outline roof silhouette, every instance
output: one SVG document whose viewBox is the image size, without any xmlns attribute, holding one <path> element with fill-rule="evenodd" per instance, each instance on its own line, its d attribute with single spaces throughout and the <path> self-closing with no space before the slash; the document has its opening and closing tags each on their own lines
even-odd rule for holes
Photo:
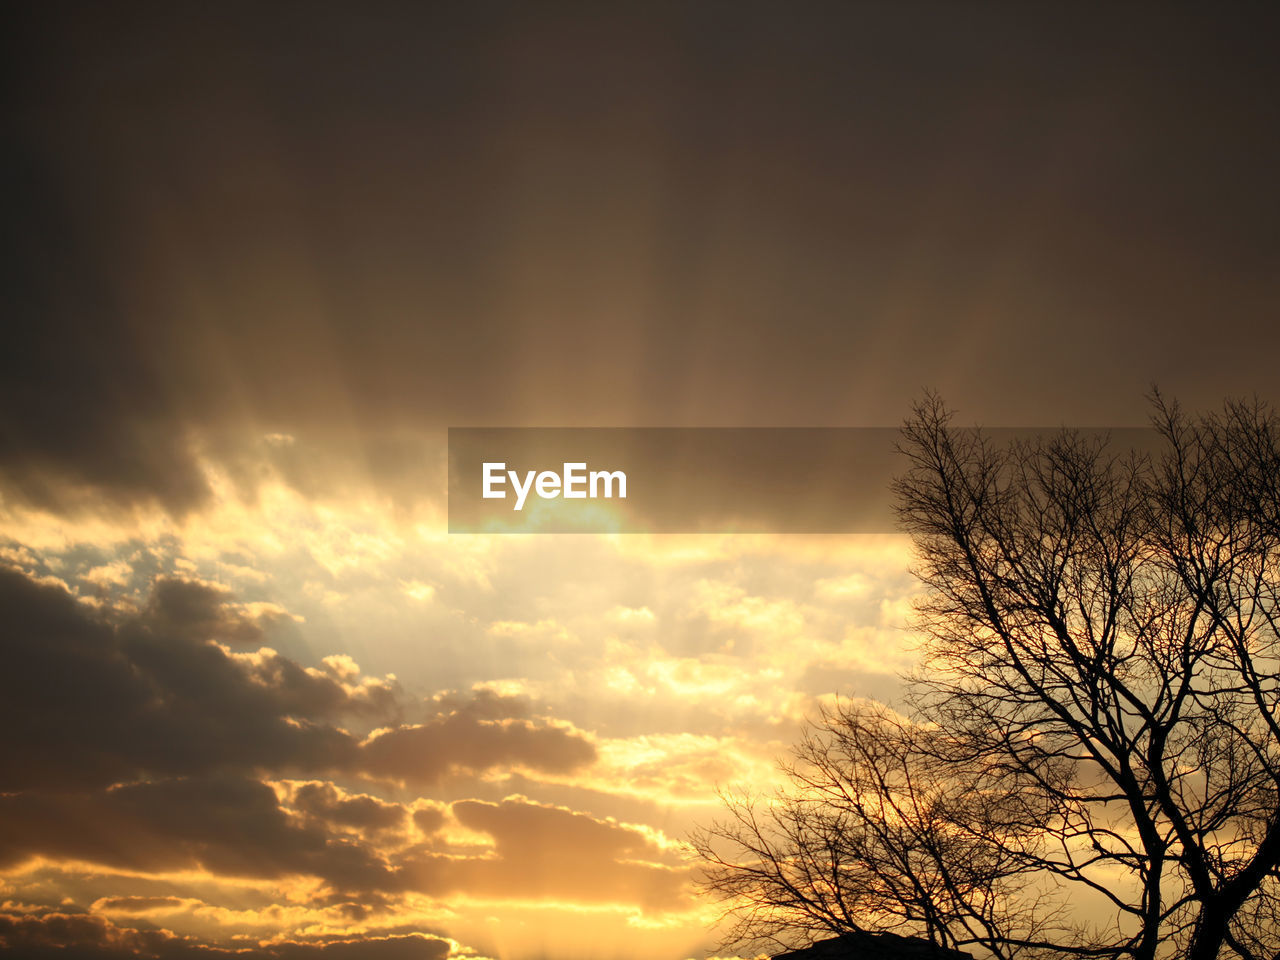
<svg viewBox="0 0 1280 960">
<path fill-rule="evenodd" d="M 916 937 L 907 937 L 891 933 L 852 932 L 817 942 L 810 946 L 776 955 L 772 960 L 972 960 L 972 955 L 965 952 L 942 947 Z"/>
</svg>

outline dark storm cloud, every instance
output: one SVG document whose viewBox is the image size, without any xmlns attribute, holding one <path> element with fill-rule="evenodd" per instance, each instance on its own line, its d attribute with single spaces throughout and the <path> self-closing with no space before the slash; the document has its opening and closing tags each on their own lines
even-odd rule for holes
<svg viewBox="0 0 1280 960">
<path fill-rule="evenodd" d="M 284 943 L 264 950 L 262 960 L 353 960 L 438 960 L 450 954 L 450 945 L 445 941 L 414 935 L 403 935 L 332 941 L 321 943 Z M 258 959 L 250 955 L 250 960 Z"/>
<path fill-rule="evenodd" d="M 364 904 L 409 891 L 522 899 L 580 896 L 595 901 L 671 905 L 682 896 L 684 873 L 660 862 L 661 854 L 639 831 L 565 811 L 510 800 L 498 806 L 470 800 L 452 807 L 457 822 L 493 837 L 498 858 L 449 847 L 442 808 L 414 806 L 411 821 L 432 837 L 430 845 L 414 845 L 407 807 L 320 781 L 269 786 L 259 778 L 309 772 L 427 784 L 448 776 L 511 770 L 567 774 L 595 761 L 595 746 L 573 728 L 535 717 L 530 701 L 481 691 L 469 697 L 447 692 L 430 701 L 432 714 L 421 724 L 385 726 L 363 740 L 338 725 L 342 717 L 368 709 L 336 671 L 308 670 L 270 650 L 236 654 L 213 642 L 233 616 L 234 598 L 205 584 L 162 580 L 137 612 L 104 614 L 79 603 L 63 587 L 0 568 L 0 605 L 8 618 L 0 642 L 0 729 L 0 871 L 41 859 L 147 874 L 197 870 L 219 877 L 275 879 L 304 875 L 322 880 L 321 901 Z M 58 921 L 61 941 L 110 952 L 125 942 L 93 940 L 107 929 L 82 918 Z M 25 948 L 44 923 L 29 919 L 10 927 L 9 943 Z M 176 940 L 151 947 L 158 955 L 205 948 Z M 297 946 L 299 957 L 319 947 Z"/>
<path fill-rule="evenodd" d="M 341 793 L 333 784 L 322 782 L 309 782 L 298 787 L 292 796 L 292 805 L 296 809 L 332 824 L 366 830 L 375 833 L 403 826 L 407 818 L 405 807 L 384 801 L 369 795 L 349 795 Z"/>
<path fill-rule="evenodd" d="M 353 812 L 339 803 L 313 803 L 318 796 L 336 797 L 332 785 L 321 785 L 294 807 L 319 806 L 321 815 L 299 820 L 278 803 L 274 790 L 257 781 L 226 778 L 188 778 L 132 784 L 100 791 L 71 793 L 32 792 L 0 797 L 0 869 L 14 867 L 37 856 L 144 874 L 199 870 L 224 878 L 282 879 L 299 875 L 324 881 L 313 902 L 367 911 L 409 891 L 440 898 L 456 895 L 507 901 L 565 901 L 625 904 L 660 910 L 687 906 L 689 871 L 639 829 L 514 797 L 497 804 L 467 799 L 449 807 L 457 823 L 493 839 L 492 849 L 474 845 L 383 850 L 374 842 L 331 830 L 335 810 L 341 817 Z M 94 908 L 115 914 L 143 914 L 186 905 L 175 897 L 119 897 L 101 899 Z M 363 825 L 371 822 L 369 803 L 354 816 Z M 444 820 L 414 816 L 424 826 L 437 829 Z M 390 804 L 378 804 L 377 819 L 385 820 Z"/>
<path fill-rule="evenodd" d="M 215 584 L 192 580 L 165 577 L 157 580 L 153 586 L 146 611 L 146 619 L 156 630 L 187 639 L 203 640 L 212 639 L 236 645 L 257 645 L 265 639 L 265 626 L 269 626 L 272 620 L 287 619 L 283 612 L 266 618 L 267 624 L 260 623 L 258 618 L 245 615 L 227 603 L 229 591 Z"/>
<path fill-rule="evenodd" d="M 593 762 L 596 749 L 577 732 L 539 720 L 492 721 L 465 711 L 439 715 L 423 725 L 385 727 L 366 742 L 338 725 L 345 716 L 378 716 L 380 703 L 390 710 L 390 693 L 370 695 L 368 686 L 349 688 L 328 672 L 308 670 L 271 650 L 238 657 L 207 641 L 229 617 L 202 590 L 179 590 L 165 581 L 139 615 L 106 619 L 78 603 L 61 587 L 38 583 L 15 571 L 0 567 L 0 605 L 7 619 L 0 641 L 0 731 L 0 791 L 104 786 L 148 776 L 342 771 L 420 783 L 433 781 L 452 770 L 478 771 L 505 765 L 561 773 Z M 162 599 L 176 593 L 201 602 L 177 604 Z M 190 623 L 177 616 L 179 610 L 192 614 Z"/>
<path fill-rule="evenodd" d="M 142 874 L 200 870 L 222 878 L 280 879 L 299 875 L 324 881 L 316 903 L 372 905 L 410 891 L 441 898 L 457 894 L 503 900 L 565 900 L 634 904 L 650 909 L 675 908 L 687 897 L 688 872 L 639 829 L 514 797 L 497 804 L 476 800 L 455 801 L 449 809 L 458 824 L 493 838 L 492 850 L 472 845 L 382 849 L 378 832 L 402 824 L 405 809 L 367 797 L 341 798 L 332 784 L 311 784 L 293 799 L 293 809 L 310 815 L 299 819 L 279 803 L 275 791 L 259 781 L 227 777 L 192 777 L 134 783 L 97 791 L 64 792 L 32 791 L 0 797 L 0 869 L 9 869 L 38 857 Z M 157 908 L 183 907 L 183 901 L 170 897 L 130 897 L 101 900 L 96 908 L 116 913 L 146 913 Z M 413 819 L 425 828 L 436 830 L 445 822 L 439 810 L 417 810 Z M 366 827 L 366 839 L 332 828 L 336 825 Z"/>
<path fill-rule="evenodd" d="M 984 422 L 1142 423 L 1144 386 L 1153 378 L 1194 406 L 1274 382 L 1279 144 L 1275 10 L 1132 5 L 1093 9 L 997 4 L 756 5 L 715 4 L 615 7 L 261 5 L 27 5 L 8 25 L 10 318 L 0 356 L 0 462 L 10 494 L 53 505 L 154 499 L 179 512 L 208 492 L 192 448 L 233 464 L 261 431 L 344 429 L 376 477 L 418 469 L 380 430 L 470 424 L 895 424 L 924 384 Z"/>
<path fill-rule="evenodd" d="M 66 960 L 216 960 L 362 960 L 440 960 L 451 952 L 447 941 L 416 935 L 347 939 L 313 943 L 285 942 L 256 947 L 222 947 L 175 935 L 165 930 L 136 930 L 118 926 L 103 918 L 86 914 L 51 913 L 42 915 L 32 914 L 0 913 L 0 955 L 36 960 L 51 958 Z"/>
<path fill-rule="evenodd" d="M 0 867 L 9 868 L 39 854 L 55 860 L 86 861 L 109 867 L 148 873 L 200 869 L 223 876 L 269 878 L 300 874 L 320 877 L 339 890 L 387 887 L 386 866 L 370 847 L 331 836 L 319 826 L 293 823 L 279 805 L 274 791 L 258 781 L 223 778 L 189 778 L 137 783 L 102 791 L 69 794 L 31 792 L 0 797 Z"/>
<path fill-rule="evenodd" d="M 98 617 L 58 587 L 38 584 L 15 572 L 0 569 L 0 607 L 7 617 L 0 648 L 4 669 L 0 699 L 0 790 L 109 784 L 151 774 L 176 775 L 263 768 L 328 768 L 352 764 L 358 747 L 350 735 L 330 725 L 289 717 L 277 690 L 255 681 L 220 648 L 198 640 L 188 631 L 156 632 L 142 618 L 114 624 Z"/>
<path fill-rule="evenodd" d="M 524 720 L 512 720 L 499 722 L 477 721 L 463 715 L 454 715 L 425 724 L 404 726 L 375 733 L 363 746 L 360 763 L 362 770 L 373 776 L 419 784 L 431 783 L 452 772 L 477 772 L 487 768 L 529 766 L 547 773 L 568 773 L 588 765 L 596 758 L 596 750 L 592 744 L 562 728 Z"/>
</svg>

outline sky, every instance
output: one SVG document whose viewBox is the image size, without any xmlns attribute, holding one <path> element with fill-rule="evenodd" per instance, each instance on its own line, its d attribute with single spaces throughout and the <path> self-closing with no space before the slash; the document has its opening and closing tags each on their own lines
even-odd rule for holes
<svg viewBox="0 0 1280 960">
<path fill-rule="evenodd" d="M 447 427 L 896 427 L 926 390 L 937 390 L 964 424 L 1141 427 L 1153 384 L 1196 411 L 1252 393 L 1275 401 L 1280 238 L 1277 14 L 1263 5 L 771 4 L 62 4 L 11 6 L 4 33 L 7 277 L 0 401 L 0 952 L 27 957 L 307 957 L 687 960 L 715 951 L 714 909 L 698 896 L 686 838 L 718 813 L 717 789 L 769 790 L 806 717 L 835 695 L 894 698 L 913 662 L 911 543 L 900 535 L 448 535 L 445 516 Z"/>
</svg>

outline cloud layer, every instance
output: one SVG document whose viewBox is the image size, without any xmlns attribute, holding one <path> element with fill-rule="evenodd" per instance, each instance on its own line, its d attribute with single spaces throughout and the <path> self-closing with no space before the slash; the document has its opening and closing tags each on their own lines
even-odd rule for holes
<svg viewBox="0 0 1280 960">
<path fill-rule="evenodd" d="M 491 777 L 579 775 L 600 760 L 593 738 L 570 725 L 538 716 L 527 698 L 480 689 L 469 695 L 445 692 L 415 704 L 392 678 L 364 678 L 351 658 L 331 657 L 307 668 L 269 648 L 234 650 L 265 635 L 230 592 L 199 580 L 159 578 L 141 603 L 101 606 L 76 597 L 62 583 L 0 566 L 0 606 L 10 618 L 0 644 L 5 669 L 0 710 L 5 736 L 0 746 L 0 871 L 26 890 L 46 864 L 99 877 L 201 877 L 199 883 L 273 885 L 331 924 L 368 921 L 409 896 L 443 903 L 460 896 L 499 903 L 543 900 L 659 912 L 690 909 L 688 869 L 660 833 L 517 796 L 496 801 L 414 799 L 421 789 Z M 0 909 L 0 950 L 37 957 L 63 943 L 86 957 L 220 955 L 227 945 L 150 928 L 148 918 L 213 917 L 223 910 L 181 895 L 115 894 L 96 897 L 91 914 L 53 906 Z M 450 945 L 424 937 L 373 936 L 369 954 L 333 934 L 325 941 L 263 943 L 254 958 L 332 956 L 443 957 Z M 273 610 L 266 624 L 292 620 Z M 143 928 L 118 926 L 131 918 Z"/>
<path fill-rule="evenodd" d="M 489 719 L 472 712 L 452 712 L 421 723 L 383 727 L 364 739 L 337 725 L 347 717 L 396 712 L 390 685 L 353 686 L 332 670 L 307 669 L 269 649 L 240 655 L 215 641 L 229 632 L 242 637 L 243 625 L 212 590 L 194 583 L 160 580 L 144 610 L 119 618 L 95 614 L 58 585 L 41 584 L 11 570 L 0 568 L 0 606 L 10 617 L 0 648 L 6 668 L 0 720 L 6 735 L 0 749 L 0 790 L 107 786 L 144 777 L 256 774 L 264 771 L 358 775 L 422 784 L 434 782 L 451 771 L 512 767 L 564 773 L 592 763 L 596 753 L 589 740 L 566 726 L 519 718 Z"/>
</svg>

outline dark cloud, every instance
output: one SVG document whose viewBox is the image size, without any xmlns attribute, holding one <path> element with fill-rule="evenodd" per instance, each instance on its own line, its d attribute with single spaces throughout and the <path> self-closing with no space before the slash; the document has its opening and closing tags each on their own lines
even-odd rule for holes
<svg viewBox="0 0 1280 960">
<path fill-rule="evenodd" d="M 280 692 L 256 680 L 221 648 L 198 640 L 189 628 L 160 633 L 144 616 L 115 623 L 95 614 L 58 587 L 39 584 L 15 572 L 0 569 L 0 609 L 5 610 L 6 624 L 0 639 L 0 660 L 5 664 L 0 699 L 0 790 L 110 784 L 150 774 L 176 775 L 265 768 L 325 769 L 353 764 L 358 745 L 349 734 L 331 725 L 293 716 L 283 707 Z"/>
<path fill-rule="evenodd" d="M 0 605 L 8 620 L 0 641 L 0 661 L 6 666 L 0 684 L 0 790 L 104 786 L 143 777 L 338 771 L 417 783 L 433 782 L 450 771 L 478 771 L 504 766 L 563 773 L 593 762 L 596 750 L 579 732 L 544 721 L 484 719 L 487 709 L 453 711 L 422 725 L 384 727 L 364 742 L 338 724 L 345 716 L 385 716 L 399 711 L 394 687 L 378 685 L 347 686 L 333 670 L 310 670 L 272 651 L 234 655 L 205 639 L 237 615 L 214 602 L 220 597 L 205 586 L 164 581 L 139 615 L 110 618 L 95 613 L 58 586 L 42 584 L 12 570 L 0 569 Z"/>
<path fill-rule="evenodd" d="M 222 778 L 187 778 L 136 783 L 101 791 L 72 793 L 29 792 L 0 797 L 0 867 L 12 867 L 38 855 L 57 860 L 86 861 L 112 868 L 148 873 L 200 869 L 224 876 L 268 878 L 299 874 L 320 877 L 339 890 L 387 888 L 387 867 L 373 848 L 329 833 L 320 825 L 296 822 L 287 816 L 270 787 L 253 780 Z"/>
<path fill-rule="evenodd" d="M 283 943 L 263 951 L 263 960 L 311 960 L 365 960 L 438 960 L 448 955 L 451 948 L 448 942 L 416 935 L 406 935 L 329 941 L 321 943 Z"/>
<path fill-rule="evenodd" d="M 365 794 L 346 794 L 329 782 L 308 782 L 294 789 L 291 802 L 295 809 L 335 825 L 360 829 L 374 833 L 394 829 L 405 825 L 408 815 L 405 807 Z"/>
<path fill-rule="evenodd" d="M 320 780 L 283 786 L 286 803 L 260 777 L 302 770 L 430 784 L 449 774 L 476 774 L 498 769 L 567 773 L 595 761 L 593 744 L 570 727 L 531 717 L 529 702 L 479 693 L 473 700 L 450 694 L 434 699 L 435 714 L 423 724 L 382 727 L 364 741 L 337 724 L 344 715 L 367 709 L 369 701 L 351 668 L 310 671 L 270 650 L 234 654 L 209 639 L 234 620 L 233 598 L 206 585 L 162 580 L 138 613 L 108 615 L 93 611 L 60 586 L 0 568 L 0 605 L 8 619 L 0 640 L 0 730 L 0 870 L 43 857 L 147 874 L 199 869 L 218 876 L 273 878 L 302 875 L 325 881 L 320 896 L 356 904 L 380 893 L 468 891 L 483 895 L 545 896 L 546 863 L 586 866 L 595 855 L 609 873 L 637 835 L 576 820 L 577 834 L 548 832 L 548 844 L 588 842 L 594 852 L 539 854 L 483 806 L 458 807 L 472 827 L 492 834 L 526 884 L 508 883 L 503 872 L 458 856 L 397 849 L 399 830 L 408 826 L 408 808 Z M 663 884 L 644 867 L 644 877 L 613 878 L 597 890 L 617 896 Z M 424 832 L 437 833 L 445 820 L 438 807 L 419 807 L 413 820 Z M 525 817 L 560 817 L 532 810 Z"/>
<path fill-rule="evenodd" d="M 404 809 L 369 797 L 344 797 L 330 784 L 309 784 L 295 794 L 292 807 L 310 816 L 294 818 L 265 783 L 244 779 L 189 778 L 138 783 L 96 792 L 60 793 L 34 792 L 0 797 L 0 870 L 38 856 L 148 874 L 200 869 L 221 877 L 274 878 L 301 875 L 324 880 L 321 902 L 374 904 L 381 895 L 415 891 L 442 898 L 453 894 L 515 900 L 569 899 L 667 908 L 680 905 L 686 895 L 687 870 L 640 829 L 513 797 L 498 803 L 464 799 L 450 805 L 452 816 L 461 825 L 492 838 L 493 848 L 448 846 L 379 849 L 379 832 L 402 824 Z M 176 902 L 169 898 L 141 897 L 112 900 L 111 911 L 140 913 Z M 445 824 L 439 809 L 416 810 L 414 821 L 430 832 Z M 367 840 L 335 828 L 353 825 L 366 828 Z"/>
<path fill-rule="evenodd" d="M 269 786 L 250 779 L 188 778 L 143 782 L 93 792 L 30 792 L 0 796 L 0 869 L 12 868 L 38 856 L 55 861 L 87 862 L 106 868 L 148 874 L 196 870 L 222 877 L 273 879 L 304 875 L 325 881 L 317 902 L 337 905 L 362 904 L 365 912 L 385 896 L 414 891 L 437 897 L 453 895 L 528 901 L 565 899 L 638 905 L 655 909 L 681 906 L 687 896 L 688 870 L 640 829 L 513 797 L 498 803 L 464 799 L 451 805 L 452 817 L 463 826 L 492 838 L 493 847 L 437 845 L 379 849 L 379 835 L 404 822 L 404 808 L 368 797 L 347 797 L 330 784 L 310 783 L 295 793 L 292 808 L 309 816 L 292 817 Z M 97 904 L 105 912 L 138 914 L 183 903 L 173 897 L 108 897 Z M 415 811 L 415 822 L 429 832 L 445 825 L 441 810 L 430 808 Z M 334 828 L 353 825 L 365 828 L 365 838 Z"/>
<path fill-rule="evenodd" d="M 419 725 L 404 726 L 377 732 L 362 746 L 361 769 L 372 776 L 418 784 L 434 783 L 449 773 L 472 773 L 495 767 L 528 767 L 548 773 L 568 773 L 587 766 L 596 759 L 595 746 L 568 728 L 526 720 L 487 721 L 457 714 Z"/>
<path fill-rule="evenodd" d="M 250 616 L 228 604 L 229 591 L 219 585 L 202 581 L 161 576 L 154 584 L 145 611 L 146 621 L 159 632 L 197 641 L 212 639 L 235 645 L 256 645 L 264 640 L 266 627 L 274 621 L 288 619 L 284 612 L 270 613 L 261 618 Z"/>
<path fill-rule="evenodd" d="M 254 947 L 215 945 L 176 935 L 164 930 L 139 930 L 118 926 L 96 915 L 59 913 L 33 914 L 0 913 L 0 955 L 31 960 L 183 960 L 308 960 L 443 960 L 452 950 L 447 941 L 418 935 L 375 937 L 310 942 L 283 942 Z"/>
</svg>

